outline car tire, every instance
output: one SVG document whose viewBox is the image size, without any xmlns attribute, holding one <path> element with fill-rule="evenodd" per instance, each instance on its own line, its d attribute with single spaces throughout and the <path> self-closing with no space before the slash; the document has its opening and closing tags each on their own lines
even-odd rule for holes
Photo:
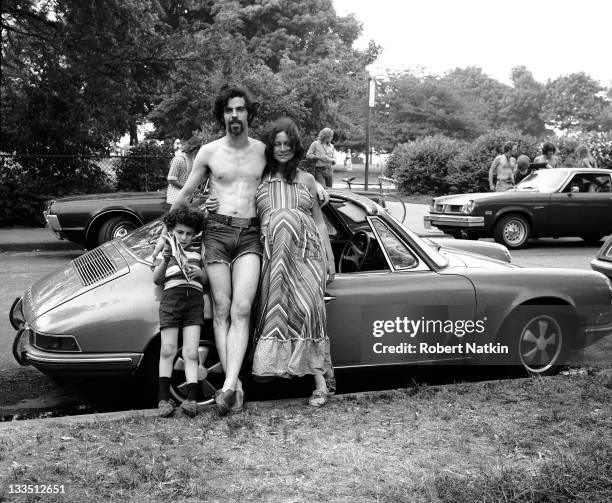
<svg viewBox="0 0 612 503">
<path fill-rule="evenodd" d="M 517 214 L 511 214 L 502 217 L 496 224 L 494 232 L 494 240 L 510 249 L 521 249 L 526 243 L 530 236 L 530 225 L 528 221 L 524 216 Z"/>
<path fill-rule="evenodd" d="M 130 232 L 136 229 L 138 225 L 133 218 L 126 216 L 116 216 L 108 219 L 102 224 L 98 232 L 98 245 L 111 240 L 124 237 Z"/>
<path fill-rule="evenodd" d="M 503 338 L 508 344 L 510 351 L 511 362 L 520 365 L 523 371 L 529 375 L 547 375 L 554 374 L 564 362 L 567 354 L 575 323 L 570 308 L 563 306 L 519 306 L 506 325 Z"/>
</svg>

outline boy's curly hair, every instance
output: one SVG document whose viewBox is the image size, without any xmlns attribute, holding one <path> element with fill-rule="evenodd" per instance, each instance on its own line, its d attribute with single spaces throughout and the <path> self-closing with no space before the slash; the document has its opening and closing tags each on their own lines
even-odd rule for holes
<svg viewBox="0 0 612 503">
<path fill-rule="evenodd" d="M 184 225 L 193 229 L 195 234 L 204 229 L 205 217 L 203 212 L 197 208 L 184 205 L 182 205 L 177 208 L 169 212 L 164 216 L 163 221 L 169 231 L 173 229 L 179 224 Z"/>
</svg>

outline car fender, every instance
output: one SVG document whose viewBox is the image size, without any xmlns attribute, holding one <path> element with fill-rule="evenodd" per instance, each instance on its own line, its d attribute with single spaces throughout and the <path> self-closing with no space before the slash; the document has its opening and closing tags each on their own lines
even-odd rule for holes
<svg viewBox="0 0 612 503">
<path fill-rule="evenodd" d="M 127 215 L 136 220 L 139 225 L 143 225 L 143 220 L 141 215 L 132 209 L 125 207 L 116 207 L 112 208 L 106 208 L 92 215 L 86 227 L 85 236 L 88 242 L 92 236 L 100 227 L 105 220 L 113 216 Z"/>
<path fill-rule="evenodd" d="M 533 224 L 535 216 L 529 209 L 524 206 L 518 205 L 511 205 L 507 206 L 504 206 L 500 208 L 494 213 L 490 229 L 493 230 L 497 224 L 500 219 L 506 215 L 513 213 L 518 214 L 525 216 L 528 220 L 530 225 L 533 227 Z"/>
<path fill-rule="evenodd" d="M 465 275 L 473 284 L 476 292 L 477 306 L 477 318 L 487 318 L 487 327 L 491 334 L 497 334 L 507 319 L 518 306 L 531 304 L 548 305 L 570 305 L 578 317 L 579 325 L 583 327 L 592 323 L 597 316 L 605 309 L 609 309 L 611 298 L 610 290 L 603 275 L 589 271 L 577 270 L 565 270 L 561 273 L 554 269 L 531 268 L 501 270 L 493 275 L 485 270 L 475 270 Z"/>
</svg>

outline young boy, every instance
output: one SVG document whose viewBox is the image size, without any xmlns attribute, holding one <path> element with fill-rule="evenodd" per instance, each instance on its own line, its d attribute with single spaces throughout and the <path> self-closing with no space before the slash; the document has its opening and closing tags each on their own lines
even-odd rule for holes
<svg viewBox="0 0 612 503">
<path fill-rule="evenodd" d="M 161 341 L 159 368 L 159 400 L 158 409 L 160 417 L 166 417 L 172 414 L 174 408 L 169 395 L 170 380 L 177 349 L 179 329 L 182 328 L 183 343 L 182 354 L 184 361 L 187 386 L 187 399 L 180 405 L 187 415 L 193 418 L 197 413 L 197 398 L 198 350 L 201 327 L 204 323 L 203 311 L 204 309 L 203 288 L 209 282 L 203 267 L 201 245 L 193 243 L 194 236 L 204 228 L 204 214 L 199 210 L 185 206 L 181 206 L 165 215 L 164 220 L 168 233 L 162 255 L 163 261 L 154 268 L 153 280 L 156 285 L 164 285 L 160 305 L 160 319 Z"/>
</svg>

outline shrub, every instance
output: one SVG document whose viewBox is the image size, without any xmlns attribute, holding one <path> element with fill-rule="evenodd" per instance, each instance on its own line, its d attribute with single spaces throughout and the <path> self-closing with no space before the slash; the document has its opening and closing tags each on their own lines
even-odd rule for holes
<svg viewBox="0 0 612 503">
<path fill-rule="evenodd" d="M 28 225 L 33 226 L 44 225 L 43 211 L 47 200 L 72 194 L 108 191 L 111 187 L 109 177 L 91 159 L 77 156 L 9 156 L 3 155 L 1 159 L 0 172 L 0 225 Z"/>
<path fill-rule="evenodd" d="M 448 192 L 449 186 L 447 179 L 448 170 L 454 158 L 458 156 L 462 150 L 466 148 L 466 143 L 460 140 L 451 139 L 441 135 L 437 135 L 418 139 L 412 142 L 401 144 L 394 149 L 387 162 L 387 174 L 394 177 L 398 180 L 400 189 L 403 193 L 418 194 L 442 194 Z"/>
<path fill-rule="evenodd" d="M 127 155 L 122 158 L 115 167 L 116 179 L 116 186 L 118 191 L 152 191 L 167 188 L 167 175 L 172 157 L 171 145 L 159 145 L 154 141 L 146 141 L 132 147 Z"/>
</svg>

